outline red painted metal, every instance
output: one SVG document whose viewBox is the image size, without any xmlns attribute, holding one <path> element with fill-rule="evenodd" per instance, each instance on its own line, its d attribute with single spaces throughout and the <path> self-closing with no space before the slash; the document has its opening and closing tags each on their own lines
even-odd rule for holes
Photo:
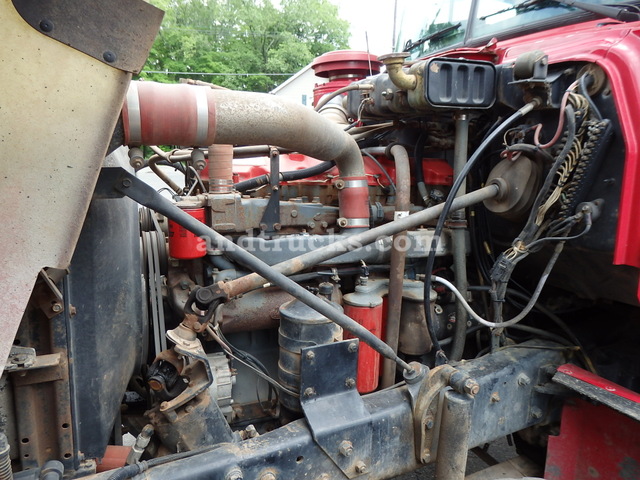
<svg viewBox="0 0 640 480">
<path fill-rule="evenodd" d="M 550 480 L 592 480 L 597 478 L 611 480 L 617 479 L 624 480 L 640 478 L 640 423 L 603 405 L 595 405 L 579 399 L 573 399 L 565 403 L 562 414 L 560 436 L 549 436 L 544 479 Z"/>
<path fill-rule="evenodd" d="M 354 81 L 362 79 L 370 75 L 379 74 L 382 64 L 375 55 L 360 51 L 343 50 L 328 52 L 318 57 L 313 61 L 312 66 L 315 72 L 316 76 L 330 79 L 325 83 L 316 84 L 314 90 L 314 106 L 326 94 L 337 90 L 348 85 Z"/>
<path fill-rule="evenodd" d="M 577 379 L 594 386 L 605 390 L 610 393 L 634 402 L 640 404 L 640 394 L 625 388 L 617 384 L 576 366 L 571 364 L 566 364 L 559 367 L 557 370 L 559 372 Z"/>
<path fill-rule="evenodd" d="M 446 161 L 439 159 L 427 159 L 423 161 L 424 179 L 427 185 L 451 186 L 453 182 L 453 169 Z"/>
<path fill-rule="evenodd" d="M 381 361 L 381 355 L 363 342 L 360 342 L 358 355 L 357 380 L 357 388 L 360 393 L 369 393 L 373 391 L 378 387 Z M 358 306 L 350 305 L 345 299 L 344 308 L 344 313 L 366 328 L 379 338 L 381 339 L 383 310 L 382 299 L 380 298 L 379 304 L 373 307 L 367 306 Z M 345 332 L 344 339 L 354 338 L 351 334 Z"/>
<path fill-rule="evenodd" d="M 124 446 L 108 445 L 102 459 L 98 459 L 96 463 L 96 471 L 98 473 L 122 467 L 125 465 L 129 453 L 133 448 L 129 446 Z"/>
<path fill-rule="evenodd" d="M 169 253 L 171 257 L 179 259 L 192 259 L 202 257 L 206 255 L 206 245 L 205 241 L 170 219 L 168 224 L 169 230 Z M 184 209 L 184 211 L 201 222 L 205 223 L 206 219 L 206 213 L 204 208 L 197 208 L 193 209 Z"/>
<path fill-rule="evenodd" d="M 469 57 L 476 55 L 486 55 L 495 57 L 496 63 L 511 63 L 521 54 L 538 48 L 548 54 L 550 64 L 585 62 L 596 63 L 607 74 L 618 115 L 626 151 L 614 257 L 614 264 L 623 264 L 640 268 L 640 231 L 636 226 L 640 201 L 640 130 L 638 126 L 637 108 L 640 102 L 640 22 L 626 23 L 617 23 L 600 20 L 562 27 L 498 42 L 492 41 L 490 46 L 475 49 L 467 48 L 453 51 L 447 54 Z"/>
</svg>

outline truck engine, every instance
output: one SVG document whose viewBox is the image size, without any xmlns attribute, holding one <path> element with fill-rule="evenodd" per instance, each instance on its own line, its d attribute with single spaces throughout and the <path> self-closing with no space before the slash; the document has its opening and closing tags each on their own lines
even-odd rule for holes
<svg viewBox="0 0 640 480">
<path fill-rule="evenodd" d="M 316 86 L 313 108 L 261 93 L 232 91 L 201 82 L 170 84 L 130 80 L 141 69 L 162 15 L 145 2 L 118 1 L 97 7 L 70 0 L 53 6 L 29 2 L 3 2 L 0 17 L 13 33 L 0 57 L 4 95 L 0 109 L 6 157 L 0 167 L 4 200 L 2 353 L 7 359 L 0 390 L 0 479 L 340 479 L 388 479 L 435 462 L 437 479 L 464 479 L 468 451 L 509 436 L 538 479 L 640 478 L 640 365 L 638 361 L 640 236 L 634 226 L 640 201 L 640 134 L 637 128 L 640 9 L 635 5 L 568 2 L 474 2 L 462 23 L 431 21 L 429 32 L 382 57 L 355 51 L 330 52 L 313 60 L 314 73 L 327 81 Z M 492 31 L 496 18 L 522 30 L 526 15 L 544 13 L 530 30 L 501 35 Z M 14 78 L 30 78 L 27 91 Z"/>
</svg>

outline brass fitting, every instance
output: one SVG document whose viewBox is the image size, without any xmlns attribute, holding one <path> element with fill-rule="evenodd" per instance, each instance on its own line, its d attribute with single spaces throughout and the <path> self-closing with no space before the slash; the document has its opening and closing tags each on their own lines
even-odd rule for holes
<svg viewBox="0 0 640 480">
<path fill-rule="evenodd" d="M 410 54 L 407 52 L 396 52 L 380 56 L 379 59 L 386 67 L 389 77 L 396 87 L 402 90 L 414 90 L 417 85 L 417 79 L 416 75 L 405 73 L 403 69 L 404 61 Z"/>
</svg>

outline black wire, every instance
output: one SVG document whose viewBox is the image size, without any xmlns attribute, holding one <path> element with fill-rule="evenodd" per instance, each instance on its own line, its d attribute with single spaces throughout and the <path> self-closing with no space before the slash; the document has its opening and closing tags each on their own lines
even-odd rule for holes
<svg viewBox="0 0 640 480">
<path fill-rule="evenodd" d="M 585 97 L 589 105 L 590 109 L 593 114 L 598 120 L 602 120 L 603 117 L 600 111 L 597 107 L 588 93 L 588 87 L 592 85 L 594 81 L 593 75 L 587 73 L 580 78 L 579 83 L 579 93 Z M 587 80 L 590 80 L 589 85 L 587 85 Z"/>
<path fill-rule="evenodd" d="M 432 340 L 433 345 L 436 351 L 436 364 L 446 363 L 448 361 L 435 334 L 434 324 L 434 320 L 431 315 L 429 300 L 431 287 L 431 272 L 434 267 L 437 247 L 440 237 L 453 202 L 463 182 L 485 149 L 514 122 L 522 117 L 524 114 L 522 110 L 518 110 L 504 121 L 492 132 L 484 140 L 469 159 L 452 185 L 450 192 L 446 200 L 434 231 L 434 233 L 425 270 L 424 293 L 424 307 L 428 332 Z"/>
</svg>

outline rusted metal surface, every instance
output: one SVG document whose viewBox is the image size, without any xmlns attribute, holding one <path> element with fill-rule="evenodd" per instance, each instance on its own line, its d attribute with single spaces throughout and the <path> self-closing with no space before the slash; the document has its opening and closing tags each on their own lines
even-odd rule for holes
<svg viewBox="0 0 640 480">
<path fill-rule="evenodd" d="M 274 328 L 279 325 L 279 307 L 294 298 L 292 296 L 278 288 L 273 287 L 253 291 L 243 295 L 224 304 L 222 312 L 222 317 L 219 323 L 223 333 L 229 333 Z"/>
<path fill-rule="evenodd" d="M 394 351 L 398 352 L 398 345 L 401 317 L 403 289 L 403 282 L 405 271 L 406 248 L 407 238 L 405 230 L 393 235 L 390 263 L 389 284 L 389 291 L 387 307 L 387 318 L 385 332 L 385 341 Z M 411 203 L 410 199 L 411 187 L 411 175 L 408 155 L 405 148 L 399 145 L 394 145 L 390 151 L 395 160 L 396 170 L 396 216 L 408 216 Z M 386 388 L 394 384 L 396 371 L 395 363 L 386 359 L 383 364 L 383 369 L 381 381 L 381 387 Z"/>
<path fill-rule="evenodd" d="M 73 443 L 71 408 L 71 397 L 69 387 L 69 374 L 67 352 L 64 346 L 66 342 L 66 327 L 63 315 L 48 320 L 41 311 L 34 306 L 25 318 L 17 338 L 22 345 L 30 345 L 39 353 L 33 366 L 10 373 L 14 389 L 15 403 L 20 406 L 16 410 L 19 453 L 19 458 L 22 468 L 35 468 L 42 465 L 48 460 L 57 459 L 61 460 L 67 468 L 72 469 L 74 462 L 78 460 Z"/>
<path fill-rule="evenodd" d="M 26 22 L 36 31 L 86 54 L 103 63 L 128 72 L 140 73 L 159 28 L 163 15 L 161 10 L 141 0 L 111 0 L 107 2 L 89 2 L 82 0 L 58 0 L 54 2 L 44 2 L 37 0 L 13 0 L 13 5 Z"/>
</svg>

